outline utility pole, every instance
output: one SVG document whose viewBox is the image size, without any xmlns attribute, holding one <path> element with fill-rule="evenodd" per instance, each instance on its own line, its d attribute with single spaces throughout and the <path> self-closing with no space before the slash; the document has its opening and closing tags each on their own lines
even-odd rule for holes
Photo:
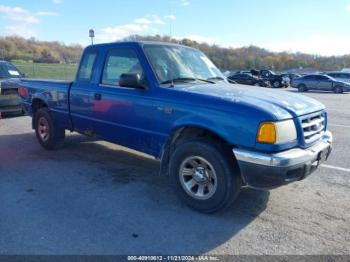
<svg viewBox="0 0 350 262">
<path fill-rule="evenodd" d="M 168 18 L 169 22 L 169 33 L 170 39 L 172 39 L 173 31 L 173 19 L 170 17 L 174 14 L 172 14 L 172 9 L 171 0 L 169 0 L 168 5 L 168 12 L 169 20 Z"/>
<path fill-rule="evenodd" d="M 93 39 L 95 36 L 94 30 L 92 29 L 90 29 L 89 32 L 89 36 L 91 39 L 91 45 L 95 44 L 93 43 Z"/>
</svg>

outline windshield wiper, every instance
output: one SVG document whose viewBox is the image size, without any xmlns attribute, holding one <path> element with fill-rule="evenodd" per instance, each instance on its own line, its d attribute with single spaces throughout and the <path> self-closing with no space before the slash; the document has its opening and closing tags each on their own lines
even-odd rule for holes
<svg viewBox="0 0 350 262">
<path fill-rule="evenodd" d="M 161 84 L 171 84 L 175 82 L 179 82 L 196 81 L 200 81 L 208 83 L 215 84 L 215 82 L 209 80 L 197 78 L 189 77 L 182 77 L 180 78 L 176 78 L 164 81 L 165 82 L 161 82 Z"/>
<path fill-rule="evenodd" d="M 210 81 L 211 80 L 220 80 L 224 81 L 225 79 L 223 77 L 218 76 L 214 77 L 211 77 L 206 79 Z"/>
</svg>

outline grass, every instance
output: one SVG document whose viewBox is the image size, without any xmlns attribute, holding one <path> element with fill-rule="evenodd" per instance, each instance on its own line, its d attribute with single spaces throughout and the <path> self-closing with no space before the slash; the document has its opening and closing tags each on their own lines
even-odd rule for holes
<svg viewBox="0 0 350 262">
<path fill-rule="evenodd" d="M 25 73 L 28 78 L 47 79 L 71 80 L 73 80 L 75 77 L 77 66 L 76 64 L 53 64 L 39 63 L 35 63 L 23 61 L 11 61 L 21 72 Z"/>
</svg>

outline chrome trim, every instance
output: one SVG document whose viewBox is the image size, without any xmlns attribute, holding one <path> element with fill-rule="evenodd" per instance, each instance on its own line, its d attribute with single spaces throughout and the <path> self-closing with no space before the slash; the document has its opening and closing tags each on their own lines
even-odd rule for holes
<svg viewBox="0 0 350 262">
<path fill-rule="evenodd" d="M 275 167 L 286 167 L 315 161 L 317 158 L 319 153 L 324 150 L 332 146 L 333 138 L 331 132 L 326 131 L 323 136 L 321 140 L 316 144 L 306 149 L 296 148 L 281 152 L 272 154 L 269 154 L 251 151 L 249 150 L 236 148 L 232 149 L 234 155 L 238 161 L 246 162 L 254 164 Z"/>
<path fill-rule="evenodd" d="M 318 112 L 306 115 L 303 116 L 299 118 L 302 127 L 304 140 L 306 144 L 310 144 L 322 138 L 324 134 L 326 126 L 326 116 L 324 111 Z"/>
</svg>

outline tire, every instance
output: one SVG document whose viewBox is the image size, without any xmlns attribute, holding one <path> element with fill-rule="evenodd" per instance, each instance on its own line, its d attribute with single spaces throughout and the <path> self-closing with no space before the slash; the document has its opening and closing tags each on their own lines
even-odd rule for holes
<svg viewBox="0 0 350 262">
<path fill-rule="evenodd" d="M 298 91 L 301 92 L 307 92 L 308 91 L 306 86 L 304 84 L 300 84 L 299 86 L 298 84 Z"/>
<path fill-rule="evenodd" d="M 339 94 L 343 93 L 343 88 L 340 86 L 335 86 L 333 90 L 335 94 L 336 93 Z"/>
<path fill-rule="evenodd" d="M 226 208 L 232 204 L 239 194 L 242 183 L 238 167 L 232 155 L 214 142 L 208 139 L 198 139 L 185 142 L 177 147 L 171 157 L 169 171 L 171 183 L 177 194 L 182 201 L 190 207 L 198 211 L 205 213 L 213 213 Z M 204 188 L 201 192 L 200 187 Z"/>
<path fill-rule="evenodd" d="M 274 81 L 272 85 L 274 88 L 280 88 L 281 86 L 281 82 L 279 81 Z"/>
<path fill-rule="evenodd" d="M 34 121 L 34 126 L 37 138 L 42 147 L 47 150 L 51 150 L 59 148 L 62 144 L 64 140 L 65 136 L 65 129 L 57 128 L 54 123 L 47 108 L 45 107 L 37 110 Z"/>
</svg>

